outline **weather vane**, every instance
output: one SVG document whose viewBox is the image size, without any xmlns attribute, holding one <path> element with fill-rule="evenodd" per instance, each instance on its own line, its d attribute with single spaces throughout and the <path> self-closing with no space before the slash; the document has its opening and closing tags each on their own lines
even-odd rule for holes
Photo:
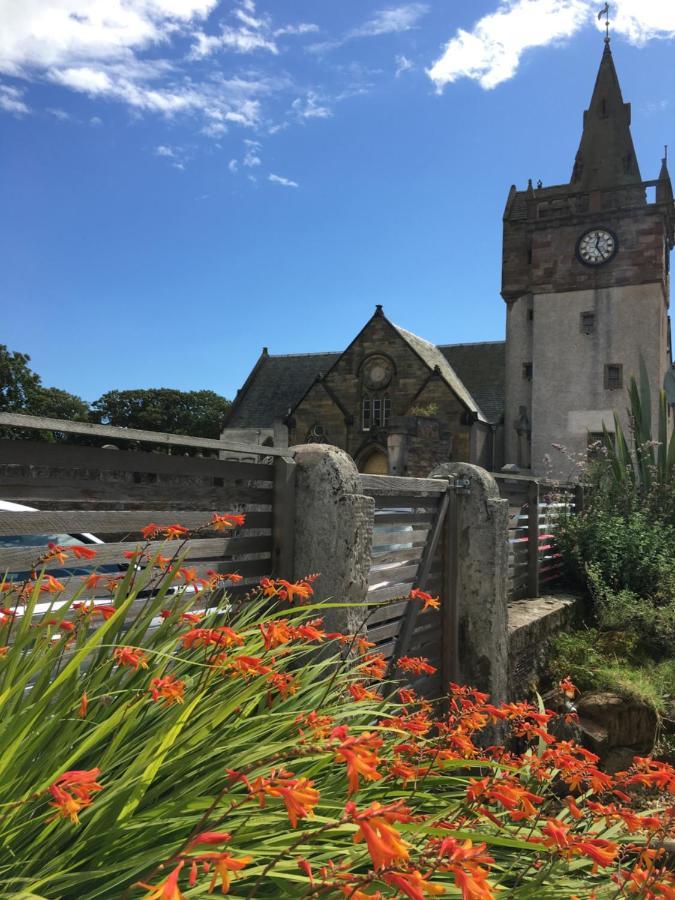
<svg viewBox="0 0 675 900">
<path fill-rule="evenodd" d="M 609 2 L 606 2 L 604 7 L 598 14 L 598 20 L 601 20 L 604 16 L 605 20 L 606 32 L 605 42 L 609 44 L 609 29 L 610 23 L 609 18 L 610 6 Z"/>
</svg>

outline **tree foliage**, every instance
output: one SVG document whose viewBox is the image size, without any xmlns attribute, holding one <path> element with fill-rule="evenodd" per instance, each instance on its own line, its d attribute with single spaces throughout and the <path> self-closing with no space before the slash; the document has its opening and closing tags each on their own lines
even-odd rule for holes
<svg viewBox="0 0 675 900">
<path fill-rule="evenodd" d="M 102 424 L 145 430 L 175 433 L 217 439 L 221 433 L 230 402 L 211 390 L 187 391 L 165 388 L 156 389 L 116 390 L 107 392 L 92 404 L 92 416 Z"/>
</svg>

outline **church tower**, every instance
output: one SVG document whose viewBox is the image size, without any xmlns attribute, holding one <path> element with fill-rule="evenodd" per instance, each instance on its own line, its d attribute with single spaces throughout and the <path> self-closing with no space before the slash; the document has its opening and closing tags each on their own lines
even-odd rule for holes
<svg viewBox="0 0 675 900">
<path fill-rule="evenodd" d="M 511 187 L 504 215 L 502 276 L 502 295 L 507 305 L 506 360 L 505 459 L 537 474 L 547 474 L 550 456 L 555 477 L 573 476 L 575 465 L 551 445 L 562 445 L 572 454 L 586 455 L 588 444 L 602 432 L 603 423 L 613 431 L 613 410 L 621 413 L 626 429 L 626 391 L 632 375 L 638 377 L 643 359 L 651 382 L 654 421 L 659 393 L 671 364 L 668 311 L 669 299 L 669 253 L 673 246 L 674 212 L 673 193 L 665 157 L 657 180 L 643 181 L 632 141 L 630 104 L 624 101 L 607 37 L 590 104 L 583 117 L 583 131 L 569 184 L 546 187 L 529 185 L 524 192 Z"/>
</svg>

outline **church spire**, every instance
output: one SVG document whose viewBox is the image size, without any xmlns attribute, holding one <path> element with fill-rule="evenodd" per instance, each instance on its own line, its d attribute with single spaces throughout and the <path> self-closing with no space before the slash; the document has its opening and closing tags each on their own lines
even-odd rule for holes
<svg viewBox="0 0 675 900">
<path fill-rule="evenodd" d="M 624 102 L 610 47 L 610 42 L 607 36 L 590 104 L 584 115 L 582 137 L 576 157 L 571 182 L 582 189 L 597 189 L 641 183 L 641 177 L 630 130 L 631 113 L 630 104 Z"/>
</svg>

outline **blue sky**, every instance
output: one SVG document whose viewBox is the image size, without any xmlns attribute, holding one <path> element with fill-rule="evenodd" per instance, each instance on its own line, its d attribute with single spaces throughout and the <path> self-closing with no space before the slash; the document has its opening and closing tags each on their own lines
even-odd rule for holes
<svg viewBox="0 0 675 900">
<path fill-rule="evenodd" d="M 5 312 L 0 342 L 30 355 L 43 380 L 92 400 L 108 389 L 159 386 L 212 389 L 232 398 L 265 344 L 273 354 L 342 349 L 381 303 L 390 319 L 437 343 L 502 339 L 505 307 L 499 295 L 502 210 L 511 184 L 525 187 L 528 177 L 550 184 L 568 181 L 602 49 L 597 12 L 603 4 L 586 0 L 436 0 L 393 4 L 356 0 L 0 0 L 0 243 L 0 291 Z M 664 143 L 675 143 L 675 4 L 670 0 L 624 0 L 615 3 L 612 47 L 626 99 L 633 103 L 633 134 L 644 179 L 657 176 Z"/>
</svg>

